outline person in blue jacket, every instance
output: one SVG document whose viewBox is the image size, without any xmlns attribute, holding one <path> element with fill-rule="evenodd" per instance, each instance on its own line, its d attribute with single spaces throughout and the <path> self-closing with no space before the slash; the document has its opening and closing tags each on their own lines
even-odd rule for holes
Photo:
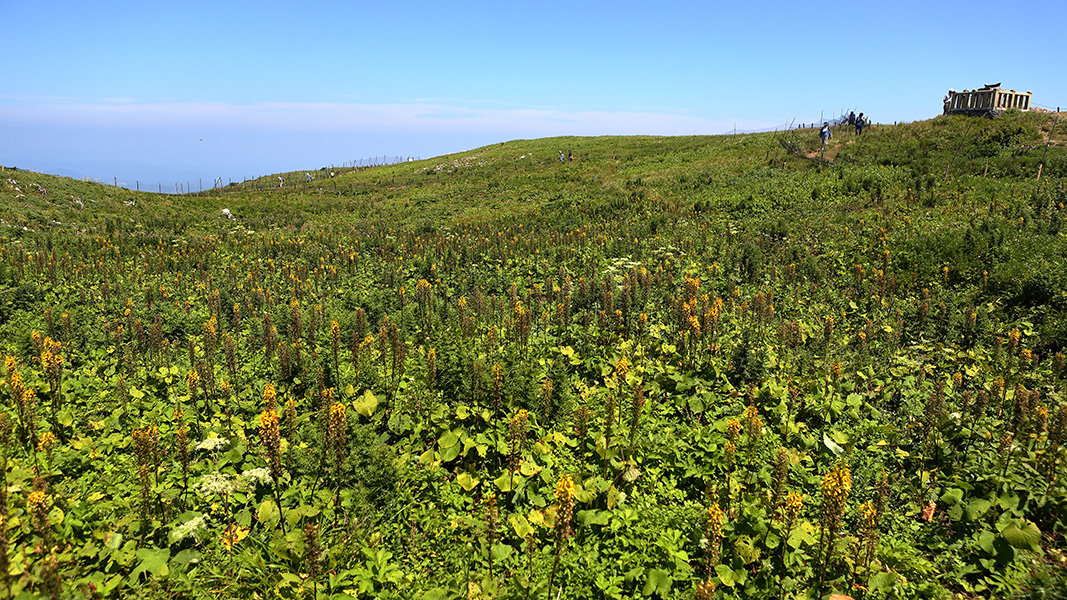
<svg viewBox="0 0 1067 600">
<path fill-rule="evenodd" d="M 832 133 L 828 123 L 824 123 L 821 129 L 819 134 L 821 141 L 821 149 L 819 150 L 824 150 L 826 146 L 829 139 L 832 138 Z"/>
</svg>

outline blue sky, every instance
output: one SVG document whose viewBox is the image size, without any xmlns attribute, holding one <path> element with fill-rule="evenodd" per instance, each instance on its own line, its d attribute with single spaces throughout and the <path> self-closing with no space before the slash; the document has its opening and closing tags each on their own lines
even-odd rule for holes
<svg viewBox="0 0 1067 600">
<path fill-rule="evenodd" d="M 710 134 L 776 128 L 854 109 L 883 122 L 921 120 L 939 115 L 944 92 L 1001 81 L 1005 87 L 1033 91 L 1035 105 L 1067 105 L 1058 26 L 1067 14 L 1063 1 L 1035 0 L 1016 9 L 1004 2 L 903 1 L 888 3 L 750 1 L 746 2 L 351 2 L 70 2 L 0 0 L 3 75 L 0 79 L 0 163 L 49 172 L 60 171 L 147 187 L 192 178 L 235 180 L 282 171 L 311 169 L 384 154 L 427 158 L 507 140 L 561 135 Z"/>
</svg>

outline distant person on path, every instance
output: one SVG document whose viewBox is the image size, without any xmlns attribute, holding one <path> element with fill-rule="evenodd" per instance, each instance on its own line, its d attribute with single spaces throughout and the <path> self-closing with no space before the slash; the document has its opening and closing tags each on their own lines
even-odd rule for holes
<svg viewBox="0 0 1067 600">
<path fill-rule="evenodd" d="M 278 177 L 279 183 L 279 188 L 283 188 L 284 184 L 284 178 L 280 176 Z"/>
<path fill-rule="evenodd" d="M 857 136 L 862 135 L 863 129 L 865 124 L 864 113 L 861 112 L 856 119 L 855 124 L 855 132 Z"/>
<path fill-rule="evenodd" d="M 850 113 L 848 117 L 848 124 L 850 127 L 854 127 L 856 119 L 856 115 L 855 115 L 854 111 L 850 111 Z"/>
<path fill-rule="evenodd" d="M 305 173 L 306 180 L 309 184 L 312 180 L 312 176 L 309 174 L 311 173 Z"/>
<path fill-rule="evenodd" d="M 832 138 L 832 133 L 828 124 L 829 123 L 824 123 L 821 129 L 819 134 L 821 141 L 821 146 L 820 151 L 825 150 L 825 148 L 829 139 Z"/>
<path fill-rule="evenodd" d="M 562 150 L 560 150 L 559 153 L 559 161 L 562 162 L 560 163 L 565 162 L 565 158 L 564 154 Z"/>
</svg>

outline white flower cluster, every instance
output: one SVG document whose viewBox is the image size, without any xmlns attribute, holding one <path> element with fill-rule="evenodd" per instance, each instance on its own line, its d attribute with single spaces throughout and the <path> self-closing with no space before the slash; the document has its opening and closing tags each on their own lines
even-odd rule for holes
<svg viewBox="0 0 1067 600">
<path fill-rule="evenodd" d="M 200 492 L 203 496 L 209 496 L 213 495 L 226 496 L 235 491 L 238 487 L 238 483 L 234 476 L 222 473 L 214 472 L 205 475 L 201 478 L 198 488 Z"/>
<path fill-rule="evenodd" d="M 196 450 L 215 451 L 225 448 L 229 441 L 226 437 L 212 437 L 203 440 L 196 445 Z"/>
<path fill-rule="evenodd" d="M 260 467 L 244 471 L 241 475 L 242 481 L 254 484 L 271 483 L 270 469 L 266 467 Z"/>
<path fill-rule="evenodd" d="M 169 535 L 172 543 L 189 538 L 195 538 L 200 531 L 206 527 L 205 517 L 201 515 L 190 520 L 174 528 Z"/>
</svg>

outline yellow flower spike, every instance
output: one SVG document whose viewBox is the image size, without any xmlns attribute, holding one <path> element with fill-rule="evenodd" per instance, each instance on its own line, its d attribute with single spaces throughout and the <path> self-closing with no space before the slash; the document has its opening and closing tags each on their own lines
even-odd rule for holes
<svg viewBox="0 0 1067 600">
<path fill-rule="evenodd" d="M 717 501 L 708 507 L 707 514 L 708 533 L 713 537 L 717 539 L 721 539 L 723 534 L 722 529 L 724 514 Z"/>
<path fill-rule="evenodd" d="M 35 490 L 28 495 L 27 504 L 31 511 L 43 511 L 47 505 L 47 493 L 41 490 Z"/>
<path fill-rule="evenodd" d="M 40 435 L 38 442 L 38 450 L 47 452 L 56 444 L 56 436 L 50 431 L 46 431 Z"/>
<path fill-rule="evenodd" d="M 741 430 L 741 426 L 739 421 L 735 418 L 731 418 L 727 424 L 727 435 L 730 440 L 735 439 Z"/>
<path fill-rule="evenodd" d="M 803 495 L 794 492 L 790 492 L 787 496 L 785 503 L 785 515 L 787 520 L 791 521 L 798 515 L 803 505 Z"/>
<path fill-rule="evenodd" d="M 876 528 L 877 520 L 877 512 L 870 501 L 866 501 L 861 505 L 859 510 L 861 523 L 863 528 L 869 530 L 873 530 Z"/>
<path fill-rule="evenodd" d="M 559 479 L 555 488 L 554 493 L 555 498 L 558 503 L 563 504 L 573 501 L 576 493 L 576 488 L 574 483 L 570 474 L 564 474 Z"/>
</svg>

